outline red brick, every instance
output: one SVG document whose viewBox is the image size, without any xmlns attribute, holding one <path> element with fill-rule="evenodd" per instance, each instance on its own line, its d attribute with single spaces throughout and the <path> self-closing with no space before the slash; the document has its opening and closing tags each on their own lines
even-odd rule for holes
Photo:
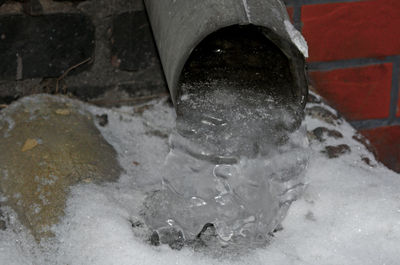
<svg viewBox="0 0 400 265">
<path fill-rule="evenodd" d="M 293 15 L 294 11 L 293 7 L 287 7 L 287 11 L 290 19 L 292 23 L 294 22 L 293 19 Z"/>
<path fill-rule="evenodd" d="M 400 0 L 369 0 L 367 1 L 325 4 L 309 5 L 302 6 L 302 11 L 303 33 L 309 45 L 310 51 L 310 56 L 309 61 L 328 61 L 344 59 L 371 57 L 381 57 L 391 55 L 400 54 Z"/>
<path fill-rule="evenodd" d="M 390 103 L 392 64 L 390 63 L 385 64 L 368 66 L 364 67 L 311 72 L 310 75 L 313 81 L 314 85 L 318 92 L 322 96 L 345 117 L 350 120 L 358 120 L 384 118 L 389 117 Z"/>
<path fill-rule="evenodd" d="M 390 126 L 386 127 L 382 127 L 374 129 L 362 130 L 361 133 L 367 138 L 368 138 L 377 151 L 378 159 L 380 161 L 388 167 L 395 171 L 400 173 L 400 126 Z"/>
</svg>

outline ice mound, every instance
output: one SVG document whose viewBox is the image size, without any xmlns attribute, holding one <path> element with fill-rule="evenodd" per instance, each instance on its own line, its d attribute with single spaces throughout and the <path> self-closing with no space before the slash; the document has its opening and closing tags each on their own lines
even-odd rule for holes
<svg viewBox="0 0 400 265">
<path fill-rule="evenodd" d="M 178 240 L 171 236 L 167 229 L 175 231 L 187 241 L 194 241 L 207 224 L 213 225 L 219 238 L 226 242 L 240 242 L 247 244 L 265 244 L 270 233 L 278 226 L 285 216 L 290 205 L 300 194 L 304 186 L 304 176 L 309 154 L 305 128 L 294 132 L 302 118 L 302 112 L 284 101 L 278 102 L 274 97 L 257 88 L 247 89 L 240 85 L 228 81 L 220 82 L 213 81 L 184 87 L 177 108 L 177 131 L 170 136 L 170 149 L 162 173 L 163 180 L 161 189 L 150 195 L 146 201 L 144 214 L 147 225 L 158 232 L 161 241 Z"/>
</svg>

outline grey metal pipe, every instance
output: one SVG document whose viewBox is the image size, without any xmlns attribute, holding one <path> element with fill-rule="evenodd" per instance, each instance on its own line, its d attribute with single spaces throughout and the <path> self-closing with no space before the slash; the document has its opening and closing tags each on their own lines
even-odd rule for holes
<svg viewBox="0 0 400 265">
<path fill-rule="evenodd" d="M 304 107 L 308 88 L 305 67 L 304 48 L 298 43 L 302 41 L 300 33 L 293 31 L 285 6 L 280 0 L 144 0 L 162 63 L 165 75 L 172 98 L 175 105 L 180 87 L 179 80 L 185 64 L 192 52 L 201 41 L 213 32 L 232 25 L 253 25 L 262 27 L 264 35 L 271 41 L 278 46 L 288 59 L 290 69 L 294 82 L 293 92 L 297 103 Z"/>
</svg>

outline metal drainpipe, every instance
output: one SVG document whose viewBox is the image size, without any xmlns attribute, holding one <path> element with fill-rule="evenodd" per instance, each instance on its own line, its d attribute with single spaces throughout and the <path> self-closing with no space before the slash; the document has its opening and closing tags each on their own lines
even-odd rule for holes
<svg viewBox="0 0 400 265">
<path fill-rule="evenodd" d="M 294 82 L 294 92 L 296 103 L 299 107 L 304 108 L 308 91 L 308 86 L 305 68 L 305 57 L 296 41 L 290 28 L 289 18 L 284 4 L 279 0 L 144 0 L 146 8 L 148 14 L 170 92 L 173 101 L 176 107 L 177 96 L 180 86 L 179 81 L 185 64 L 192 52 L 201 41 L 213 32 L 232 25 L 253 25 L 265 28 L 264 35 L 277 46 L 278 46 L 288 59 L 290 69 Z"/>
</svg>

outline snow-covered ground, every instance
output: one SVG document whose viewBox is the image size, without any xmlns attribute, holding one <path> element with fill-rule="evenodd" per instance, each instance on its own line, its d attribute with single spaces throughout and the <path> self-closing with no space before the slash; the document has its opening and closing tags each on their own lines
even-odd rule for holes
<svg viewBox="0 0 400 265">
<path fill-rule="evenodd" d="M 307 172 L 307 187 L 302 198 L 293 203 L 283 224 L 283 230 L 276 233 L 269 245 L 258 249 L 226 254 L 219 257 L 187 247 L 179 251 L 171 249 L 167 246 L 155 247 L 147 243 L 148 233 L 137 223 L 144 196 L 143 191 L 159 184 L 161 168 L 168 151 L 168 135 L 175 124 L 174 110 L 163 100 L 152 102 L 149 106 L 125 107 L 111 110 L 75 103 L 97 115 L 107 114 L 109 121 L 107 126 L 99 128 L 104 136 L 117 150 L 120 162 L 126 171 L 118 182 L 101 185 L 83 184 L 73 188 L 66 207 L 66 215 L 54 229 L 56 238 L 38 245 L 20 224 L 11 209 L 3 207 L 3 212 L 10 219 L 5 231 L 0 231 L 0 264 L 9 265 L 33 264 L 37 265 L 58 264 L 62 265 L 89 264 L 116 264 L 120 265 L 131 264 L 151 265 L 158 264 L 278 264 L 353 265 L 400 264 L 400 176 L 378 163 L 362 144 L 352 138 L 356 131 L 345 121 L 333 125 L 307 115 L 304 123 L 310 132 L 319 126 L 340 131 L 344 137 L 337 139 L 328 137 L 324 143 L 313 139 L 309 144 L 313 154 Z M 351 148 L 351 152 L 332 159 L 320 152 L 328 145 L 333 145 L 346 144 Z M 370 160 L 370 166 L 361 159 Z"/>
</svg>

